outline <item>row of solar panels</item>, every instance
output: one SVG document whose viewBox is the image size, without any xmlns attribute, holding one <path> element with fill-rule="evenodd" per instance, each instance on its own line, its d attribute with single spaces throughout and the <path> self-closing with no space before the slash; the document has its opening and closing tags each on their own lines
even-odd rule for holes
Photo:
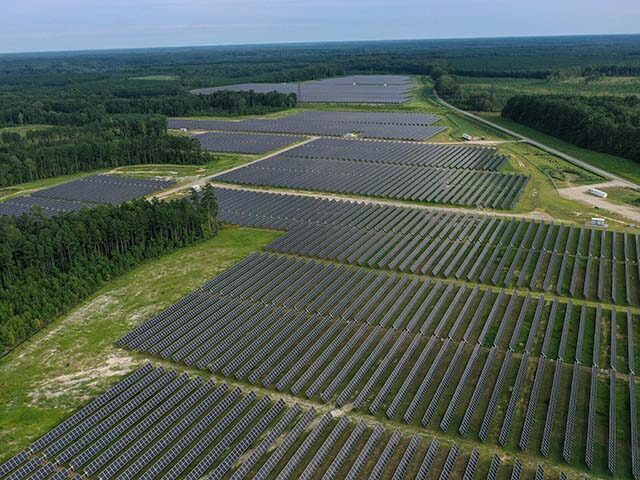
<svg viewBox="0 0 640 480">
<path fill-rule="evenodd" d="M 496 346 L 504 350 L 525 351 L 548 358 L 600 364 L 598 360 L 582 353 L 583 332 L 552 329 L 541 343 L 520 345 L 519 336 L 525 320 L 538 324 L 543 316 L 549 319 L 548 327 L 561 323 L 566 326 L 609 322 L 634 323 L 634 316 L 630 313 L 583 306 L 573 308 L 572 304 L 555 300 L 545 303 L 544 296 L 533 297 L 489 289 L 483 290 L 433 280 L 427 281 L 356 268 L 339 268 L 335 265 L 268 254 L 256 254 L 230 269 L 226 275 L 215 278 L 202 287 L 214 295 L 207 295 L 199 291 L 185 301 L 191 306 L 175 305 L 176 313 L 184 316 L 172 319 L 175 324 L 161 333 L 161 318 L 154 319 L 127 335 L 121 343 L 130 347 L 148 350 L 152 353 L 182 361 L 190 355 L 176 353 L 177 349 L 187 345 L 185 336 L 181 345 L 171 344 L 184 334 L 199 336 L 205 327 L 197 324 L 212 311 L 207 302 L 219 302 L 218 296 L 255 302 L 350 322 L 365 323 L 395 330 L 447 338 L 466 343 L 482 343 L 487 347 Z M 612 369 L 617 365 L 632 372 L 635 362 L 633 350 L 608 357 Z M 615 345 L 616 337 L 625 345 L 633 342 L 632 325 L 614 335 L 611 345 Z M 498 324 L 516 336 L 510 343 L 501 329 L 487 339 L 487 329 Z M 205 349 L 214 349 L 211 341 L 202 344 Z M 190 364 L 203 357 L 193 354 Z M 216 309 L 220 315 L 226 315 L 222 308 Z M 234 337 L 242 338 L 241 333 L 233 332 Z M 550 351 L 551 338 L 556 346 Z M 464 331 L 460 330 L 460 324 L 468 326 Z M 185 326 L 191 321 L 196 322 L 192 327 Z M 222 344 L 214 348 L 227 348 Z M 237 308 L 232 302 L 228 307 Z"/>
<path fill-rule="evenodd" d="M 495 148 L 474 147 L 451 145 L 369 140 L 368 141 L 330 138 L 319 138 L 281 153 L 282 156 L 313 159 L 329 159 L 358 162 L 446 168 L 495 171 L 499 169 L 507 159 L 505 156 L 498 154 Z M 209 132 L 195 136 L 205 150 L 217 152 L 230 152 L 258 154 L 280 149 L 302 140 L 300 136 L 226 132 Z"/>
<path fill-rule="evenodd" d="M 273 119 L 249 119 L 236 121 L 214 120 L 198 120 L 178 118 L 170 118 L 167 125 L 171 129 L 204 130 L 217 130 L 222 131 L 302 134 L 336 136 L 342 136 L 356 134 L 363 138 L 374 138 L 408 140 L 425 140 L 445 130 L 447 128 L 433 125 L 439 118 L 429 114 L 361 112 L 338 112 L 308 111 L 285 116 Z"/>
<path fill-rule="evenodd" d="M 288 230 L 302 224 L 318 224 L 330 226 L 349 227 L 388 233 L 470 242 L 475 241 L 496 245 L 532 248 L 537 251 L 556 252 L 571 256 L 591 257 L 603 260 L 615 260 L 640 264 L 640 235 L 634 233 L 583 227 L 536 220 L 485 214 L 459 213 L 429 208 L 415 208 L 321 198 L 294 194 L 271 193 L 244 189 L 216 188 L 222 220 L 232 223 L 234 218 L 243 225 L 258 226 L 275 229 Z"/>
<path fill-rule="evenodd" d="M 402 103 L 409 100 L 411 92 L 411 77 L 398 75 L 353 75 L 355 76 L 342 77 L 297 83 L 248 83 L 198 89 L 191 91 L 195 94 L 209 94 L 219 91 L 254 91 L 258 93 L 276 92 L 290 94 L 297 94 L 299 102 L 316 103 Z"/>
<path fill-rule="evenodd" d="M 116 175 L 94 175 L 37 191 L 29 195 L 16 197 L 0 203 L 0 215 L 18 216 L 29 211 L 34 207 L 41 208 L 45 214 L 51 216 L 66 212 L 70 212 L 93 207 L 99 204 L 120 204 L 168 187 L 175 182 L 172 181 L 133 178 Z"/>
<path fill-rule="evenodd" d="M 422 280 L 265 254 L 255 254 L 125 336 L 119 343 L 127 347 L 273 389 L 342 406 L 348 404 L 376 415 L 383 406 L 386 417 L 429 428 L 439 427 L 446 432 L 453 425 L 463 437 L 475 432 L 484 441 L 494 434 L 500 444 L 506 445 L 514 434 L 522 451 L 534 447 L 544 454 L 544 444 L 563 449 L 565 436 L 588 431 L 587 424 L 599 435 L 611 434 L 612 450 L 630 458 L 628 435 L 637 432 L 637 417 L 611 403 L 626 431 L 622 435 L 610 422 L 616 422 L 615 415 L 594 417 L 595 403 L 574 405 L 571 399 L 550 401 L 551 379 L 543 373 L 551 358 L 575 355 L 577 363 L 584 359 L 581 345 L 587 342 L 600 343 L 598 332 L 587 325 L 625 322 L 630 336 L 623 341 L 633 344 L 633 333 L 630 329 L 637 319 L 628 311 L 625 315 L 583 305 L 579 310 L 556 299 L 523 297 L 519 295 Z M 534 413 L 542 408 L 548 418 L 560 410 L 568 423 L 550 421 L 548 430 L 533 429 Z M 530 358 L 539 354 L 537 369 L 530 369 Z M 592 397 L 602 380 L 591 375 L 597 383 L 589 388 Z M 592 468 L 587 451 L 579 460 Z M 570 388 L 566 376 L 559 383 L 565 389 Z M 614 345 L 621 332 L 608 339 Z M 583 377 L 598 369 L 580 371 Z M 618 385 L 632 394 L 632 386 Z M 578 457 L 569 454 L 567 461 L 574 462 Z M 585 433 L 586 446 L 592 437 Z"/>
<path fill-rule="evenodd" d="M 252 478 L 310 479 L 322 475 L 327 479 L 386 478 L 425 479 L 437 474 L 441 480 L 459 478 L 455 472 L 472 471 L 491 479 L 495 478 L 501 461 L 492 460 L 489 471 L 479 472 L 479 456 L 476 451 L 469 458 L 455 443 L 449 448 L 441 448 L 438 440 L 426 441 L 416 435 L 409 437 L 396 430 L 391 433 L 378 424 L 371 426 L 362 421 L 352 422 L 345 417 L 335 418 L 330 412 L 321 416 L 312 408 L 291 405 L 236 388 L 147 365 L 139 369 L 0 467 L 0 478 L 16 480 L 29 479 L 57 479 L 91 477 L 105 480 L 115 478 L 147 479 Z"/>
<path fill-rule="evenodd" d="M 381 164 L 324 159 L 310 159 L 281 155 L 214 177 L 219 181 L 242 184 L 322 191 L 394 199 L 500 209 L 511 209 L 520 197 L 530 177 L 522 175 L 468 170 Z"/>
</svg>

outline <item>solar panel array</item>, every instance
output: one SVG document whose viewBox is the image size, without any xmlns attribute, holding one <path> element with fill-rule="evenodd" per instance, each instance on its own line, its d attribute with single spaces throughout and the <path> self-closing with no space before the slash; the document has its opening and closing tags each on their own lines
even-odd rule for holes
<svg viewBox="0 0 640 480">
<path fill-rule="evenodd" d="M 90 206 L 84 203 L 51 198 L 32 196 L 27 195 L 12 198 L 8 200 L 0 202 L 0 215 L 19 216 L 29 211 L 34 207 L 38 207 L 48 216 L 54 216 L 66 212 L 72 212 Z"/>
<path fill-rule="evenodd" d="M 53 216 L 67 212 L 71 212 L 94 207 L 98 204 L 120 204 L 171 186 L 174 181 L 157 180 L 133 178 L 115 175 L 94 175 L 80 179 L 40 190 L 29 195 L 16 197 L 0 203 L 0 215 L 19 216 L 35 207 L 41 208 L 46 216 Z"/>
<path fill-rule="evenodd" d="M 424 202 L 504 209 L 512 208 L 518 200 L 528 181 L 528 176 L 469 170 L 461 170 L 406 166 L 322 159 L 310 159 L 279 155 L 216 177 L 220 181 L 232 183 L 312 190 Z"/>
<path fill-rule="evenodd" d="M 261 154 L 280 149 L 292 144 L 302 141 L 304 137 L 296 136 L 247 133 L 216 132 L 210 132 L 194 136 L 199 142 L 202 149 L 214 152 L 229 152 L 251 154 Z"/>
<path fill-rule="evenodd" d="M 498 287 L 517 287 L 539 292 L 550 292 L 569 297 L 636 306 L 640 304 L 640 235 L 623 233 L 525 219 L 445 212 L 437 210 L 397 207 L 321 199 L 309 197 L 225 189 L 217 189 L 221 221 L 249 226 L 289 230 L 289 233 L 272 243 L 269 248 L 275 251 L 298 254 L 376 268 L 477 282 Z"/>
<path fill-rule="evenodd" d="M 560 356 L 560 345 L 572 352 L 581 352 L 581 329 L 569 329 L 567 325 L 609 323 L 612 311 L 590 307 L 574 310 L 563 300 L 525 297 L 519 294 L 422 279 L 269 254 L 254 254 L 122 338 L 119 345 L 279 391 L 386 417 L 423 428 L 456 431 L 462 436 L 478 435 L 482 440 L 510 444 L 514 441 L 522 450 L 540 449 L 547 440 L 556 448 L 563 443 L 565 431 L 557 422 L 548 434 L 530 427 L 533 420 L 549 401 L 552 378 L 543 374 L 545 366 L 555 360 L 569 366 Z M 555 400 L 556 414 L 563 417 L 573 413 L 584 429 L 590 406 Z M 607 416 L 592 418 L 594 432 L 609 432 Z M 630 413 L 620 412 L 624 422 L 631 426 Z M 628 323 L 638 322 L 638 317 L 629 313 Z M 621 334 L 617 341 L 634 342 Z M 528 368 L 533 357 L 538 368 Z M 594 361 L 580 354 L 582 362 Z M 595 367 L 581 373 L 590 376 Z"/>
<path fill-rule="evenodd" d="M 435 167 L 459 169 L 490 170 L 498 170 L 503 164 L 507 160 L 505 156 L 498 154 L 496 148 L 462 146 L 458 145 L 432 144 L 402 142 L 380 141 L 370 140 L 366 141 L 343 139 L 321 138 L 297 147 L 282 154 L 288 156 L 313 159 L 331 159 L 375 163 Z"/>
<path fill-rule="evenodd" d="M 410 99 L 412 85 L 410 76 L 392 75 L 355 75 L 353 76 L 332 78 L 298 83 L 250 83 L 231 85 L 193 90 L 192 93 L 199 94 L 208 94 L 223 90 L 238 91 L 248 91 L 252 90 L 258 93 L 276 92 L 289 94 L 296 93 L 299 101 L 306 103 L 403 103 Z"/>
<path fill-rule="evenodd" d="M 374 138 L 408 140 L 425 140 L 445 130 L 446 127 L 432 125 L 439 119 L 429 114 L 398 113 L 319 111 L 307 111 L 272 119 L 249 119 L 236 121 L 214 120 L 197 120 L 177 118 L 168 118 L 168 128 L 175 129 L 184 128 L 190 130 L 209 130 L 220 131 L 307 134 L 334 136 L 344 136 L 350 134 L 356 134 L 364 138 Z"/>
<path fill-rule="evenodd" d="M 437 449 L 438 443 L 403 436 L 399 431 L 390 432 L 377 425 L 373 426 L 348 421 L 346 417 L 334 418 L 330 412 L 321 416 L 312 408 L 291 405 L 233 387 L 145 365 L 80 410 L 0 467 L 0 479 L 132 478 L 138 479 L 257 478 L 351 478 L 367 476 L 371 478 L 425 478 L 424 470 L 437 471 L 432 465 L 443 461 L 442 472 L 449 473 L 463 466 L 457 459 L 460 450 L 455 444 L 449 451 Z"/>
<path fill-rule="evenodd" d="M 168 187 L 172 185 L 174 181 L 133 178 L 115 175 L 93 175 L 59 185 L 34 192 L 32 196 L 98 204 L 116 204 L 123 203 Z"/>
</svg>

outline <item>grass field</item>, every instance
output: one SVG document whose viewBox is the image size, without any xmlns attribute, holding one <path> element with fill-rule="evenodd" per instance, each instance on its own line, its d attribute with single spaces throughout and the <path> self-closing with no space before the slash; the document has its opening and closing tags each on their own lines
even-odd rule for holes
<svg viewBox="0 0 640 480">
<path fill-rule="evenodd" d="M 640 78 L 634 77 L 604 77 L 596 79 L 587 79 L 583 77 L 570 77 L 558 80 L 550 79 L 487 78 L 458 76 L 457 78 L 462 88 L 465 93 L 490 92 L 496 96 L 498 108 L 502 108 L 510 97 L 520 94 L 529 94 L 548 95 L 552 94 L 569 95 L 584 95 L 589 96 L 605 94 L 619 96 L 637 95 L 640 90 Z"/>
<path fill-rule="evenodd" d="M 181 76 L 173 75 L 146 75 L 148 76 L 133 77 L 129 79 L 132 80 L 155 81 L 172 81 L 179 80 Z"/>
<path fill-rule="evenodd" d="M 629 189 L 631 188 L 618 187 L 613 188 L 606 188 L 605 190 L 608 194 L 607 200 L 611 201 L 611 202 L 635 206 L 640 208 L 640 191 Z"/>
<path fill-rule="evenodd" d="M 0 134 L 3 132 L 9 132 L 18 133 L 23 136 L 30 131 L 43 130 L 52 127 L 48 125 L 32 124 L 34 125 L 28 125 L 13 127 L 8 127 L 0 128 Z M 1 137 L 0 139 L 0 143 L 2 143 Z"/>
<path fill-rule="evenodd" d="M 60 318 L 0 359 L 0 463 L 60 422 L 74 411 L 145 361 L 143 357 L 114 347 L 114 342 L 138 323 L 168 306 L 209 279 L 277 237 L 277 232 L 245 228 L 226 228 L 214 239 L 182 249 L 164 257 L 147 263 L 111 282 L 77 308 Z"/>
<path fill-rule="evenodd" d="M 138 177 L 168 177 L 179 181 L 185 178 L 197 176 L 212 175 L 254 160 L 259 157 L 256 155 L 248 155 L 228 153 L 215 153 L 215 159 L 208 163 L 203 165 L 140 165 L 128 166 L 116 168 L 113 172 L 129 176 Z"/>
<path fill-rule="evenodd" d="M 602 211 L 596 210 L 590 206 L 561 197 L 557 192 L 557 188 L 586 184 L 602 181 L 602 179 L 586 171 L 573 166 L 561 159 L 529 145 L 517 143 L 501 144 L 500 150 L 511 157 L 509 163 L 503 167 L 503 171 L 511 171 L 525 173 L 531 178 L 523 194 L 513 210 L 514 213 L 543 212 L 556 219 L 573 222 L 583 223 L 595 214 L 602 215 Z M 607 218 L 620 226 L 625 226 L 628 222 L 623 217 L 607 212 Z"/>
<path fill-rule="evenodd" d="M 581 148 L 546 134 L 501 117 L 499 113 L 493 113 L 481 112 L 480 116 L 499 125 L 531 138 L 557 150 L 575 157 L 590 164 L 603 169 L 634 182 L 640 183 L 640 164 L 631 161 L 626 159 Z"/>
</svg>

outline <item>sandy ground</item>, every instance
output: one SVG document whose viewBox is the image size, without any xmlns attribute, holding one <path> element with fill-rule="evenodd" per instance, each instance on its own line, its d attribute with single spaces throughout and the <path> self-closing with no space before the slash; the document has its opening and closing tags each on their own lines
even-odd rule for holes
<svg viewBox="0 0 640 480">
<path fill-rule="evenodd" d="M 625 205 L 611 202 L 604 198 L 597 197 L 586 192 L 591 188 L 604 189 L 614 187 L 628 187 L 628 183 L 617 180 L 613 180 L 604 183 L 558 189 L 558 193 L 563 197 L 573 200 L 605 210 L 616 213 L 636 223 L 640 223 L 640 209 L 629 205 Z"/>
</svg>

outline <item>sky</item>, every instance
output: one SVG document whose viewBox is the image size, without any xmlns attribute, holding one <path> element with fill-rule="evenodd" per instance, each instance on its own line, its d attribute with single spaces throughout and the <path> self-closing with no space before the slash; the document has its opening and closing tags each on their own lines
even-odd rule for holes
<svg viewBox="0 0 640 480">
<path fill-rule="evenodd" d="M 0 7 L 0 53 L 13 52 L 207 45 L 356 40 L 451 38 L 626 33 L 640 33 L 640 0 L 634 0 L 52 0 L 2 0 Z"/>
</svg>

